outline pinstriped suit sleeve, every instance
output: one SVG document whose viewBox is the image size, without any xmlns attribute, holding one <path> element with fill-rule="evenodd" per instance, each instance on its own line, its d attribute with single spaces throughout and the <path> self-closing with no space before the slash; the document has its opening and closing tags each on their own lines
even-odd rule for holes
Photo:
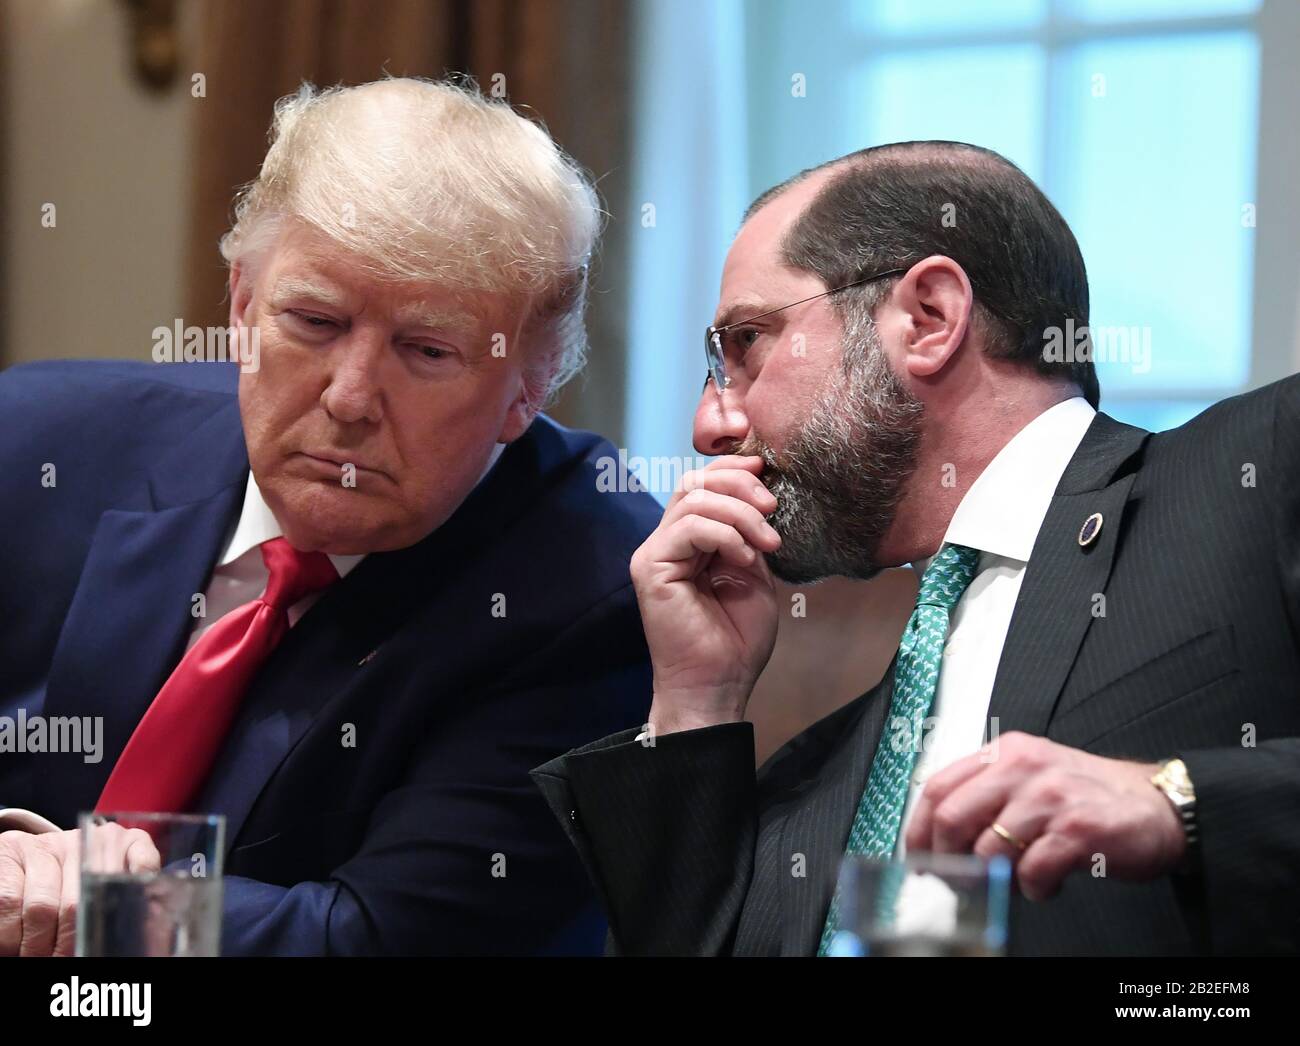
<svg viewBox="0 0 1300 1046">
<path fill-rule="evenodd" d="M 1235 747 L 1182 753 L 1197 795 L 1197 818 L 1201 841 L 1204 901 L 1212 952 L 1229 954 L 1271 952 L 1300 953 L 1300 767 L 1300 737 L 1264 741 L 1254 748 Z M 1300 643 L 1300 394 L 1294 381 L 1278 386 L 1272 450 L 1266 474 L 1261 468 L 1260 484 L 1276 503 L 1275 536 L 1281 582 L 1285 592 L 1292 634 Z"/>
<path fill-rule="evenodd" d="M 635 740 L 638 730 L 622 732 L 573 751 L 534 770 L 532 775 L 580 854 L 602 900 L 610 925 L 610 953 L 626 955 L 729 955 L 753 870 L 757 819 L 753 728 L 750 723 L 737 723 L 657 736 L 652 747 Z"/>
</svg>

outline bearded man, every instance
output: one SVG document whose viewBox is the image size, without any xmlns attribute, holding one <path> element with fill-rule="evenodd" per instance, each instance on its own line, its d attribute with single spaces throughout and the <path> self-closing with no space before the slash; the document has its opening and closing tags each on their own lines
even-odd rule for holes
<svg viewBox="0 0 1300 1046">
<path fill-rule="evenodd" d="M 1153 435 L 1097 412 L 1100 391 L 1088 351 L 1060 353 L 1061 333 L 1087 327 L 1089 287 L 1079 247 L 1064 220 L 1028 178 L 996 153 L 958 143 L 916 142 L 872 148 L 809 170 L 764 194 L 751 208 L 726 260 L 718 315 L 706 338 L 710 374 L 695 418 L 695 447 L 718 460 L 687 478 L 631 566 L 655 674 L 649 730 L 609 735 L 533 772 L 603 895 L 615 953 L 835 955 L 839 936 L 836 873 L 846 853 L 881 860 L 921 851 L 1007 859 L 1015 871 L 1008 950 L 1013 954 L 1169 954 L 1297 951 L 1300 935 L 1300 484 L 1300 377 L 1217 404 L 1181 428 Z M 893 663 L 880 684 L 799 735 L 756 772 L 747 700 L 771 652 L 779 613 L 772 576 L 803 583 L 834 574 L 860 578 L 909 562 L 920 575 L 919 597 Z"/>
</svg>

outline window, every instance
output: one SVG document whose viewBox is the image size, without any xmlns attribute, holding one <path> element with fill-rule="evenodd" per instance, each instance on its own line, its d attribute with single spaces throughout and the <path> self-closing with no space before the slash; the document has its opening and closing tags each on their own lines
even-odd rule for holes
<svg viewBox="0 0 1300 1046">
<path fill-rule="evenodd" d="M 748 31 L 762 60 L 749 63 L 751 85 L 772 64 L 807 70 L 806 96 L 781 99 L 783 133 L 753 136 L 754 181 L 769 183 L 808 163 L 794 122 L 817 113 L 819 159 L 894 140 L 958 139 L 993 148 L 1019 165 L 1051 197 L 1078 237 L 1090 275 L 1092 324 L 1105 410 L 1123 420 L 1158 429 L 1182 423 L 1211 403 L 1246 388 L 1251 374 L 1252 269 L 1258 112 L 1259 52 L 1254 0 L 1016 0 L 988 3 L 880 1 L 824 5 L 838 17 L 810 27 L 794 3 L 760 3 Z M 804 105 L 817 92 L 835 95 L 835 105 Z M 769 18 L 785 29 L 768 35 Z"/>
<path fill-rule="evenodd" d="M 1104 409 L 1118 418 L 1158 430 L 1179 424 L 1219 399 L 1296 370 L 1300 251 L 1300 197 L 1294 186 L 1300 151 L 1295 122 L 1300 76 L 1293 49 L 1300 36 L 1300 4 L 1286 0 L 767 0 L 641 0 L 639 30 L 636 198 L 655 207 L 656 225 L 631 231 L 632 280 L 627 443 L 636 454 L 689 453 L 689 426 L 703 373 L 698 332 L 712 315 L 722 262 L 745 205 L 759 192 L 803 169 L 875 143 L 932 138 L 969 141 L 1001 151 L 1034 178 L 1065 216 L 1080 241 L 1089 276 Z"/>
</svg>

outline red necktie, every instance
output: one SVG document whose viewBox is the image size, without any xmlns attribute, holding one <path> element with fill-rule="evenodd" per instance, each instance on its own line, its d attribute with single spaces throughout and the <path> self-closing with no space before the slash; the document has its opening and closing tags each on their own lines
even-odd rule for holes
<svg viewBox="0 0 1300 1046">
<path fill-rule="evenodd" d="M 289 629 L 288 609 L 309 594 L 321 590 L 339 577 L 328 557 L 322 552 L 298 552 L 283 538 L 274 538 L 259 546 L 270 576 L 263 596 L 227 613 L 212 625 L 183 657 L 138 724 L 113 770 L 95 808 L 99 811 L 183 812 L 199 791 L 234 720 L 249 683 Z"/>
</svg>

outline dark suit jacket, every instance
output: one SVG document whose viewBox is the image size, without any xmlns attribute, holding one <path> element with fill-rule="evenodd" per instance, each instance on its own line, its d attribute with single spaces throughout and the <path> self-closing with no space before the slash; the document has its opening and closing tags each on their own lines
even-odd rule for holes
<svg viewBox="0 0 1300 1046">
<path fill-rule="evenodd" d="M 1201 848 L 1195 872 L 1138 884 L 1074 873 L 1056 898 L 1041 904 L 1013 898 L 1009 950 L 1014 954 L 1152 954 L 1300 951 L 1300 512 L 1300 381 L 1299 376 L 1218 404 L 1180 429 L 1153 435 L 1098 414 L 1059 483 L 1034 547 L 1000 660 L 989 711 L 1000 732 L 1025 731 L 1099 755 L 1149 760 L 1181 755 L 1197 792 Z M 614 950 L 626 953 L 814 955 L 848 832 L 889 707 L 893 670 L 879 686 L 796 737 L 755 775 L 751 726 L 733 724 L 663 736 L 649 749 L 625 732 L 579 749 L 533 772 L 594 877 L 609 915 Z M 1104 516 L 1101 534 L 1087 549 L 1077 541 L 1082 523 L 1094 511 Z M 806 877 L 795 875 L 797 853 L 806 857 Z"/>
<path fill-rule="evenodd" d="M 597 459 L 615 450 L 599 438 L 538 418 L 447 523 L 414 547 L 369 556 L 313 606 L 261 668 L 195 808 L 227 816 L 225 952 L 233 954 L 517 953 L 556 948 L 600 951 L 604 930 L 585 875 L 528 777 L 528 768 L 596 734 L 643 722 L 649 697 L 649 666 L 627 567 L 631 553 L 657 523 L 661 508 L 646 494 L 597 493 Z M 192 594 L 204 591 L 223 540 L 241 510 L 248 466 L 236 398 L 233 366 L 43 362 L 0 374 L 0 715 L 103 716 L 105 752 L 97 765 L 76 754 L 0 754 L 0 804 L 31 808 L 68 828 L 96 799 L 128 737 L 186 648 Z M 44 463 L 56 465 L 56 486 L 41 485 Z M 495 593 L 505 595 L 505 616 L 493 616 Z M 343 744 L 350 723 L 356 746 Z"/>
</svg>

